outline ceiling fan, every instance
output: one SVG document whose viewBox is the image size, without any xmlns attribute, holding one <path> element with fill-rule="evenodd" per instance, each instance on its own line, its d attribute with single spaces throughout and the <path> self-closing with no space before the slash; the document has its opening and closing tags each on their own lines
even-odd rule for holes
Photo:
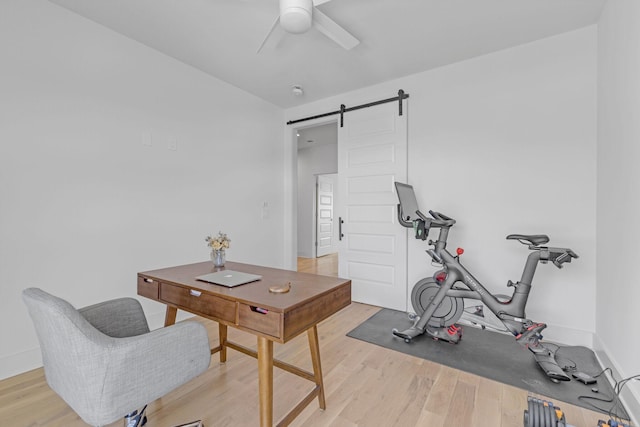
<svg viewBox="0 0 640 427">
<path fill-rule="evenodd" d="M 280 12 L 270 30 L 257 51 L 259 53 L 262 49 L 267 41 L 271 37 L 275 37 L 275 33 L 282 31 L 295 34 L 301 34 L 313 27 L 342 47 L 347 50 L 351 49 L 361 42 L 316 7 L 331 0 L 279 0 L 279 4 Z"/>
</svg>

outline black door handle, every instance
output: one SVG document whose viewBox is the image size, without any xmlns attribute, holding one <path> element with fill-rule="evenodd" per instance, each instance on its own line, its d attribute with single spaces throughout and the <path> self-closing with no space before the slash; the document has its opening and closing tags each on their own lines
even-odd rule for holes
<svg viewBox="0 0 640 427">
<path fill-rule="evenodd" d="M 344 222 L 340 216 L 339 219 L 339 240 L 341 241 L 344 236 L 344 234 L 342 232 L 342 225 Z"/>
</svg>

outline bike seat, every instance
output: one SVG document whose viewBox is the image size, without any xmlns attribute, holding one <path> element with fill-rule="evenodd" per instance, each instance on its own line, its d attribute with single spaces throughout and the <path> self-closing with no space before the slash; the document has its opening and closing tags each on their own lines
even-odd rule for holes
<svg viewBox="0 0 640 427">
<path fill-rule="evenodd" d="M 511 234 L 506 237 L 506 239 L 511 240 L 517 240 L 524 244 L 528 244 L 532 245 L 537 246 L 548 243 L 550 239 L 547 235 L 531 235 Z"/>
</svg>

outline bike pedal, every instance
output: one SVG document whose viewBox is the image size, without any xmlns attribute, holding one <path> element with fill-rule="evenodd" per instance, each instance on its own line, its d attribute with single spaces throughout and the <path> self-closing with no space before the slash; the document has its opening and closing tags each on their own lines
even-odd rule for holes
<svg viewBox="0 0 640 427">
<path fill-rule="evenodd" d="M 449 326 L 448 330 L 447 328 L 447 333 L 451 336 L 457 335 L 458 337 L 462 337 L 463 333 L 463 330 L 461 326 L 457 325 L 454 324 L 454 325 Z"/>
<path fill-rule="evenodd" d="M 457 344 L 461 338 L 461 331 L 459 331 L 459 327 L 453 325 L 447 328 L 427 328 L 427 334 L 435 340 L 439 340 L 448 342 L 453 344 Z"/>
</svg>

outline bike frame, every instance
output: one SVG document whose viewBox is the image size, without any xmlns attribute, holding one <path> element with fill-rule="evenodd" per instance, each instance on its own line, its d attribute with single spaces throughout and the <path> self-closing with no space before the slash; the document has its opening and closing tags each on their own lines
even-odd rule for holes
<svg viewBox="0 0 640 427">
<path fill-rule="evenodd" d="M 531 252 L 528 257 L 520 280 L 516 284 L 509 281 L 508 286 L 514 286 L 514 291 L 509 301 L 501 301 L 484 287 L 459 261 L 459 257 L 451 254 L 446 248 L 449 231 L 456 221 L 438 212 L 430 211 L 431 219 L 420 212 L 412 185 L 395 182 L 400 203 L 398 205 L 398 222 L 404 227 L 413 228 L 417 239 L 426 240 L 431 228 L 440 228 L 439 235 L 435 242 L 428 241 L 434 248 L 427 251 L 434 261 L 444 266 L 446 277 L 438 290 L 422 313 L 416 313 L 421 317 L 411 329 L 411 336 L 423 332 L 432 316 L 446 297 L 479 300 L 498 318 L 511 333 L 517 335 L 533 323 L 526 318 L 525 309 L 538 263 L 552 261 L 559 269 L 566 262 L 578 257 L 572 250 L 564 248 L 552 248 L 540 245 L 548 242 L 549 238 L 544 235 L 511 235 L 506 237 L 528 245 Z M 463 283 L 468 289 L 454 288 L 455 283 Z"/>
<path fill-rule="evenodd" d="M 505 325 L 510 332 L 519 333 L 523 323 L 526 319 L 525 309 L 530 291 L 532 282 L 538 263 L 541 259 L 541 249 L 535 250 L 528 256 L 522 276 L 520 281 L 515 284 L 513 293 L 509 301 L 503 303 L 490 292 L 461 264 L 458 257 L 453 255 L 446 249 L 449 227 L 441 227 L 438 239 L 435 243 L 435 249 L 427 251 L 433 259 L 445 267 L 446 279 L 440 284 L 440 288 L 424 313 L 418 314 L 422 317 L 416 326 L 423 328 L 445 297 L 450 297 L 479 300 L 495 314 Z M 457 283 L 462 283 L 469 289 L 457 289 L 452 287 Z M 424 320 L 424 326 L 419 324 Z"/>
</svg>

